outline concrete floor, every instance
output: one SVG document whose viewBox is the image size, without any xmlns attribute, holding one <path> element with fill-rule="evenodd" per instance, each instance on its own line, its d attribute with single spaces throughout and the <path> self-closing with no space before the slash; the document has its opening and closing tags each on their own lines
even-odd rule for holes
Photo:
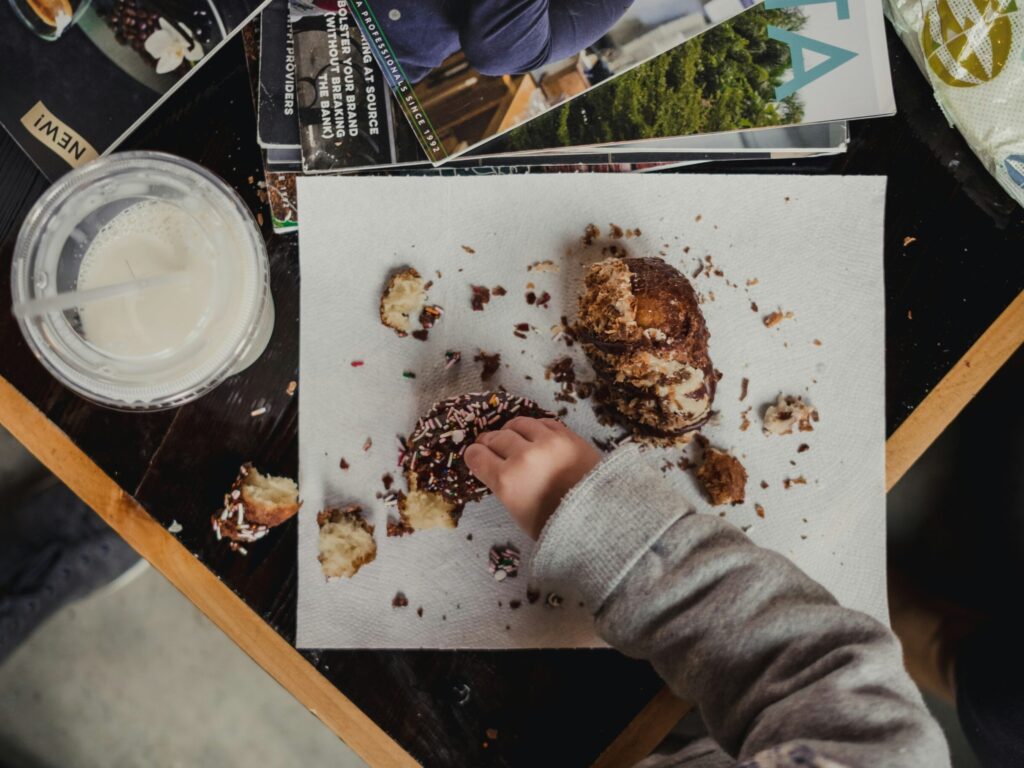
<svg viewBox="0 0 1024 768">
<path fill-rule="evenodd" d="M 229 640 L 163 577 L 146 565 L 142 573 L 121 588 L 108 588 L 63 609 L 46 621 L 0 668 L 0 766 L 7 768 L 110 768 L 184 766 L 199 768 L 326 766 L 349 768 L 366 764 Z M 0 498 L 11 498 L 46 481 L 44 472 L 0 430 L 0 491 Z"/>
</svg>

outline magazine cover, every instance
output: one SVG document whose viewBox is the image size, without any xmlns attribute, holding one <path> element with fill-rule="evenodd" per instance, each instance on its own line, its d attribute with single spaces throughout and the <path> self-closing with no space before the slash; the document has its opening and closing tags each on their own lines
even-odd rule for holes
<svg viewBox="0 0 1024 768">
<path fill-rule="evenodd" d="M 382 151 L 353 151 L 334 123 L 340 104 L 327 87 L 328 98 L 318 99 L 314 88 L 308 88 L 308 97 L 303 94 L 299 118 L 302 125 L 303 148 L 273 147 L 266 151 L 268 166 L 277 170 L 305 170 L 312 173 L 369 171 L 399 166 L 417 168 L 428 160 L 395 105 L 381 113 L 381 135 L 396 136 L 397 156 L 381 143 Z M 663 121 L 643 132 L 645 139 L 630 141 L 633 131 L 616 138 L 629 145 L 617 145 L 617 150 L 636 154 L 615 159 L 620 162 L 643 162 L 651 159 L 650 153 L 663 151 L 684 157 L 665 160 L 686 159 L 686 153 L 716 151 L 835 151 L 846 142 L 845 122 L 832 129 L 827 125 L 799 125 L 778 127 L 768 131 L 736 130 L 725 137 L 675 136 L 664 132 L 678 129 L 679 122 Z M 312 83 L 325 72 L 324 67 L 338 47 L 338 18 L 345 5 L 333 1 L 331 8 L 295 4 L 295 17 L 301 16 L 304 30 L 296 36 L 301 82 Z M 606 163 L 611 145 L 593 144 L 566 145 L 555 136 L 545 147 L 536 142 L 523 152 L 510 141 L 529 125 L 474 149 L 451 163 L 464 163 L 467 167 L 533 164 L 532 155 L 582 153 L 579 159 L 566 158 L 563 162 Z M 261 66 L 261 79 L 278 86 L 289 81 L 284 58 L 264 49 Z M 786 119 L 781 110 L 748 124 L 769 125 Z M 271 5 L 263 14 L 264 31 L 275 6 Z M 362 41 L 358 30 L 350 26 L 345 33 Z M 354 113 L 363 111 L 357 88 Z M 282 50 L 285 35 L 283 31 L 275 36 Z M 702 101 L 709 102 L 717 95 L 701 93 Z M 638 67 L 637 73 L 657 63 L 652 62 Z M 376 92 L 376 81 L 364 78 Z"/>
<path fill-rule="evenodd" d="M 753 6 L 756 0 L 562 0 L 556 4 L 543 0 L 352 0 L 352 7 L 386 77 L 431 162 L 437 163 L 462 153 L 674 47 L 706 29 Z"/>
<path fill-rule="evenodd" d="M 711 134 L 838 121 L 892 114 L 895 109 L 880 0 L 868 0 L 848 6 L 829 2 L 777 7 L 777 0 L 769 1 L 705 32 L 665 54 L 487 143 L 492 153 L 533 153 L 557 146 L 601 145 L 609 148 L 664 136 L 668 127 L 679 136 L 700 136 L 705 144 Z"/>
<path fill-rule="evenodd" d="M 187 80 L 196 67 L 260 9 L 265 0 L 4 0 L 0 5 L 4 61 L 0 83 L 0 123 L 50 180 L 116 146 L 161 100 Z"/>
<path fill-rule="evenodd" d="M 396 115 L 392 96 L 366 40 L 355 23 L 346 0 L 290 0 L 289 16 L 296 57 L 296 97 L 299 139 L 302 150 L 303 170 L 309 173 L 335 172 L 363 167 L 376 167 L 423 161 L 423 153 L 408 123 Z"/>
<path fill-rule="evenodd" d="M 610 30 L 570 60 L 577 66 L 566 74 L 563 67 L 547 64 L 517 75 L 488 77 L 476 66 L 483 54 L 463 48 L 447 54 L 444 65 L 424 71 L 424 62 L 436 59 L 438 45 L 422 42 L 431 36 L 395 35 L 405 19 L 429 21 L 439 2 L 413 3 L 411 10 L 392 0 L 385 20 L 375 13 L 381 0 L 351 0 L 374 43 L 375 53 L 434 163 L 462 154 L 488 138 L 487 152 L 536 151 L 546 147 L 633 141 L 661 136 L 693 134 L 891 114 L 895 109 L 888 67 L 881 0 L 863 0 L 859 3 L 786 0 L 772 0 L 741 13 L 742 5 L 722 6 L 720 0 L 713 0 L 689 14 L 686 3 L 639 0 L 617 4 L 625 9 Z M 511 59 L 521 47 L 500 26 L 489 38 L 493 59 Z M 518 13 L 501 16 L 500 9 L 547 6 L 546 2 L 493 1 L 481 4 L 513 27 L 527 23 Z M 555 11 L 535 11 L 533 25 L 549 26 L 548 38 L 557 39 Z M 555 86 L 555 77 L 564 73 L 574 87 Z M 483 104 L 486 87 L 493 89 L 489 108 Z M 692 31 L 676 34 L 688 22 Z M 469 119 L 475 108 L 480 117 Z"/>
<path fill-rule="evenodd" d="M 299 148 L 299 133 L 296 112 L 296 73 L 294 45 L 288 19 L 288 0 L 272 0 L 260 13 L 259 86 L 257 98 L 258 108 L 258 142 L 264 149 Z"/>
</svg>

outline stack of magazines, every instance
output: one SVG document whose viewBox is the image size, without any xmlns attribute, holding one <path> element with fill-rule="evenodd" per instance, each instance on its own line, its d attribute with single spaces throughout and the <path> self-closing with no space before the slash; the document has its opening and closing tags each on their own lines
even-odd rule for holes
<svg viewBox="0 0 1024 768">
<path fill-rule="evenodd" d="M 0 122 L 51 180 L 115 147 L 251 19 L 259 26 L 258 140 L 265 154 L 268 189 L 277 230 L 296 227 L 295 173 L 476 174 L 590 171 L 646 171 L 713 160 L 792 158 L 845 151 L 848 120 L 895 112 L 880 0 L 333 0 L 8 0 L 3 4 L 5 67 L 0 83 Z"/>
<path fill-rule="evenodd" d="M 795 158 L 846 151 L 848 120 L 894 113 L 881 0 L 765 0 L 542 0 L 272 0 L 261 13 L 258 139 L 265 153 L 276 230 L 295 228 L 294 173 L 361 173 L 466 175 L 588 171 L 646 171 L 713 160 Z"/>
</svg>

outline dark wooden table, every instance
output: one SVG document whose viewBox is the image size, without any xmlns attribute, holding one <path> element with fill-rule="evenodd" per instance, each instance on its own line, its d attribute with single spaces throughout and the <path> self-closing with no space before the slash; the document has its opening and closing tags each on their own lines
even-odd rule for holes
<svg viewBox="0 0 1024 768">
<path fill-rule="evenodd" d="M 243 459 L 279 473 L 296 473 L 298 407 L 302 388 L 298 364 L 299 282 L 296 236 L 271 236 L 257 187 L 262 172 L 243 51 L 239 40 L 225 46 L 137 132 L 128 145 L 163 150 L 202 162 L 235 185 L 255 211 L 261 212 L 272 262 L 277 324 L 269 348 L 259 362 L 199 401 L 168 413 L 129 415 L 96 407 L 66 391 L 31 356 L 9 312 L 0 313 L 0 421 L 35 453 L 257 661 L 373 765 L 625 765 L 650 750 L 682 709 L 647 666 L 611 651 L 427 652 L 361 651 L 301 651 L 293 649 L 296 604 L 296 523 L 291 521 L 251 548 L 248 558 L 232 553 L 209 534 L 208 518 Z M 1024 213 L 997 187 L 957 134 L 946 126 L 921 76 L 895 37 L 890 37 L 899 116 L 854 124 L 852 144 L 845 156 L 773 165 L 770 162 L 698 167 L 695 172 L 887 174 L 886 269 L 888 474 L 890 487 L 1021 342 L 1024 335 Z M 9 263 L 19 225 L 46 182 L 6 136 L 0 138 L 0 296 L 9 296 Z M 286 395 L 288 381 L 300 380 L 298 395 Z M 176 519 L 184 530 L 173 536 L 165 530 Z M 254 407 L 267 406 L 265 416 L 252 418 Z"/>
</svg>

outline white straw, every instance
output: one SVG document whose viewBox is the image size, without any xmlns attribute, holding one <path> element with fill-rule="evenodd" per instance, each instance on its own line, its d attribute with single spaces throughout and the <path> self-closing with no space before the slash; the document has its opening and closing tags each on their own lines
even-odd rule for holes
<svg viewBox="0 0 1024 768">
<path fill-rule="evenodd" d="M 161 275 L 80 291 L 65 292 L 43 298 L 33 299 L 13 306 L 12 310 L 15 317 L 20 318 L 32 317 L 56 311 L 61 311 L 82 306 L 102 300 L 132 295 L 157 287 L 164 287 L 184 282 L 190 279 L 189 273 L 182 270 Z"/>
</svg>

